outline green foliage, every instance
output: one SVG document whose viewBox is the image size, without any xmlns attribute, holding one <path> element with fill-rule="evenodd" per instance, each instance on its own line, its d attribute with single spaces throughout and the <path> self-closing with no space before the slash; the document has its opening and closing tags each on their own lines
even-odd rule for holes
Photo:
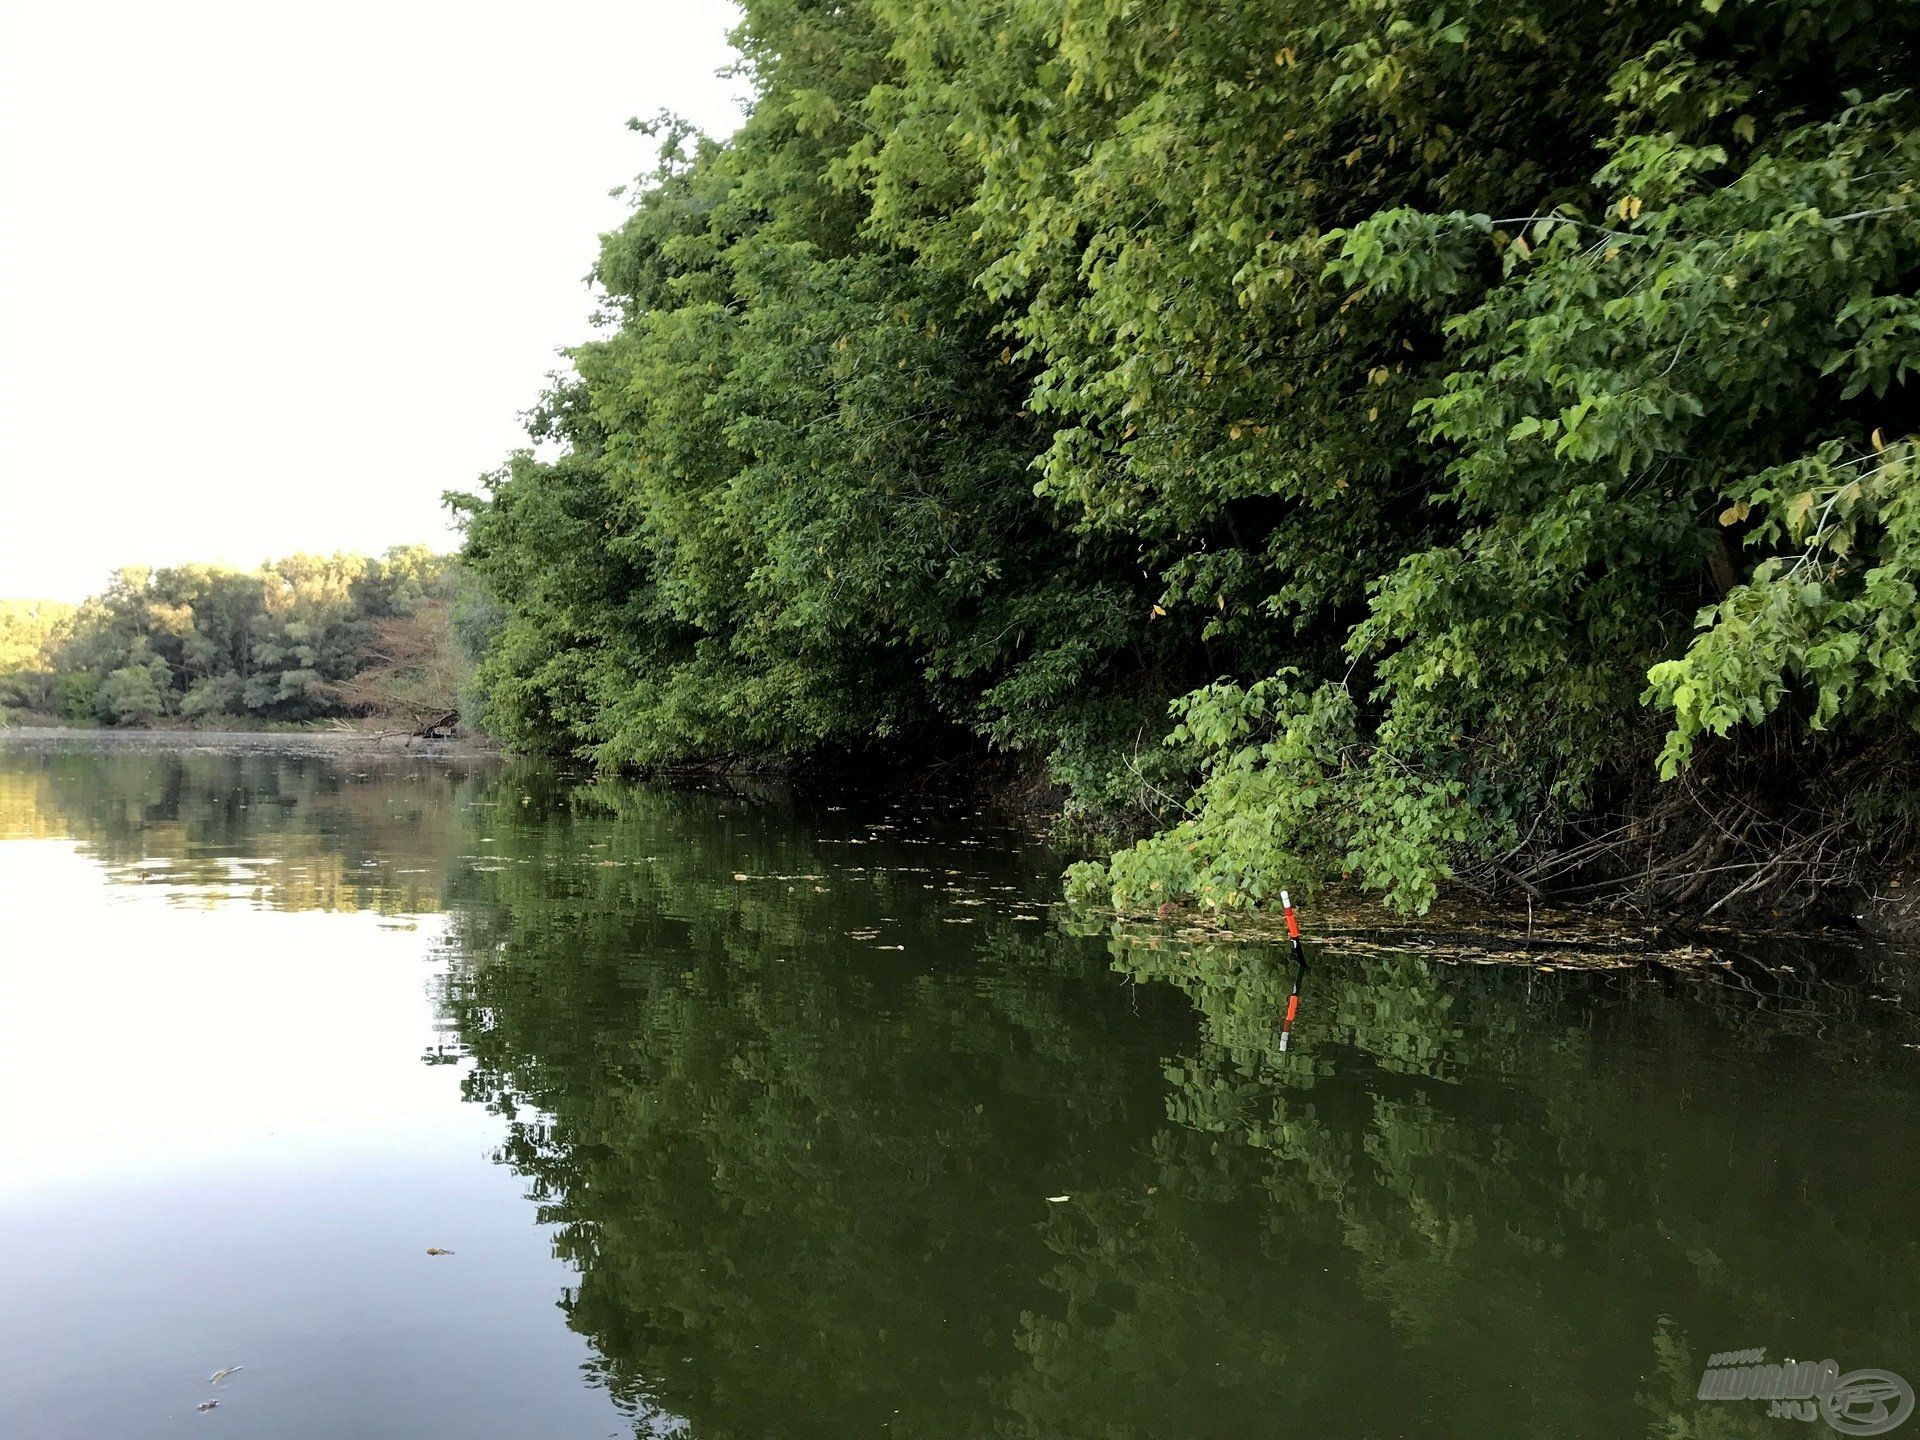
<svg viewBox="0 0 1920 1440">
<path fill-rule="evenodd" d="M 1671 777 L 1688 761 L 1701 734 L 1726 735 L 1738 725 L 1758 725 L 1792 695 L 1804 696 L 1812 707 L 1806 722 L 1814 729 L 1889 719 L 1920 727 L 1915 691 L 1920 674 L 1920 625 L 1916 625 L 1916 583 L 1920 578 L 1920 488 L 1913 474 L 1914 444 L 1910 440 L 1844 461 L 1840 442 L 1827 442 L 1810 457 L 1759 474 L 1722 518 L 1737 523 L 1759 513 L 1747 543 L 1768 549 L 1784 541 L 1801 548 L 1793 556 L 1769 555 L 1717 605 L 1700 612 L 1697 636 L 1683 657 L 1653 666 L 1647 696 L 1672 709 L 1675 722 L 1660 761 L 1663 775 Z"/>
<path fill-rule="evenodd" d="M 619 768 L 723 757 L 943 749 L 966 737 L 1038 758 L 1086 811 L 1151 816 L 1159 831 L 1073 883 L 1127 904 L 1261 905 L 1283 885 L 1346 875 L 1419 909 L 1451 874 L 1489 867 L 1689 762 L 1700 742 L 1787 757 L 1817 731 L 1864 755 L 1904 738 L 1917 715 L 1912 421 L 1920 353 L 1920 106 L 1899 84 L 1920 67 L 1913 12 L 1851 0 L 1674 8 L 1645 0 L 1598 8 L 1499 0 L 1452 12 L 1387 0 L 1262 0 L 1243 6 L 749 0 L 737 39 L 758 97 L 741 132 L 720 144 L 656 121 L 662 159 L 598 263 L 606 326 L 545 400 L 528 451 L 465 497 L 466 559 L 503 608 L 474 681 L 503 735 Z M 1913 778 L 1898 764 L 1881 778 L 1886 801 Z"/>
<path fill-rule="evenodd" d="M 242 713 L 246 681 L 234 673 L 196 678 L 181 698 L 179 709 L 183 716 L 196 720 L 218 715 Z"/>
<path fill-rule="evenodd" d="M 1022 373 L 965 272 L 944 270 L 862 237 L 871 202 L 842 178 L 869 132 L 826 102 L 837 92 L 857 102 L 884 74 L 882 37 L 864 10 L 835 23 L 832 43 L 791 43 L 787 29 L 812 37 L 810 12 L 766 6 L 750 14 L 741 38 L 766 95 L 735 142 L 683 150 L 684 135 L 662 128 L 665 158 L 628 225 L 606 238 L 598 270 L 616 331 L 573 352 L 577 377 L 558 386 L 536 418 L 535 438 L 561 444 L 555 460 L 516 455 L 480 496 L 452 497 L 469 526 L 465 559 L 509 612 L 477 674 L 489 717 L 516 744 L 579 750 L 609 767 L 838 748 L 936 746 L 971 730 L 1015 749 L 1072 752 L 1093 773 L 1175 692 L 1168 682 L 1142 684 L 1137 666 L 1172 647 L 1138 636 L 1128 618 L 1150 607 L 1143 578 L 1110 543 L 1063 532 L 1026 472 L 1043 434 L 1018 404 Z"/>
<path fill-rule="evenodd" d="M 58 676 L 55 689 L 57 712 L 62 718 L 72 721 L 84 721 L 94 719 L 103 678 L 91 672 L 82 671 Z"/>
<path fill-rule="evenodd" d="M 98 718 L 120 725 L 137 725 L 150 722 L 166 712 L 168 697 L 166 687 L 168 672 L 164 659 L 139 647 L 126 664 L 110 672 L 101 683 L 95 702 Z"/>
<path fill-rule="evenodd" d="M 1898 382 L 1906 364 L 1861 317 L 1905 312 L 1876 292 L 1907 280 L 1920 253 L 1920 209 L 1910 213 L 1920 152 L 1902 105 L 1884 101 L 1787 134 L 1729 181 L 1724 160 L 1660 135 L 1623 139 L 1595 182 L 1617 194 L 1606 226 L 1575 220 L 1563 209 L 1512 233 L 1484 215 L 1386 213 L 1343 235 L 1328 271 L 1371 303 L 1411 302 L 1444 308 L 1455 354 L 1437 392 L 1412 407 L 1428 438 L 1450 456 L 1445 497 L 1460 526 L 1443 544 L 1411 553 L 1372 585 L 1368 614 L 1346 640 L 1349 659 L 1370 669 L 1374 724 L 1363 745 L 1342 705 L 1327 723 L 1294 714 L 1276 741 L 1208 756 L 1195 818 L 1115 865 L 1116 889 L 1188 888 L 1209 903 L 1236 903 L 1287 861 L 1283 837 L 1418 906 L 1428 903 L 1453 854 L 1484 855 L 1514 846 L 1539 805 L 1579 808 L 1618 753 L 1648 667 L 1667 647 L 1676 611 L 1722 549 L 1706 518 L 1748 530 L 1749 547 L 1791 541 L 1806 553 L 1763 561 L 1701 618 L 1702 633 L 1683 659 L 1654 664 L 1645 697 L 1675 710 L 1661 773 L 1672 778 L 1701 734 L 1762 722 L 1796 687 L 1805 724 L 1915 716 L 1912 492 L 1902 445 L 1843 461 L 1848 432 L 1862 440 L 1884 408 L 1857 402 Z M 1470 308 L 1457 308 L 1460 237 L 1492 237 L 1503 271 Z M 1341 817 L 1334 835 L 1315 834 L 1330 799 Z M 1766 463 L 1806 446 L 1805 460 Z"/>
<path fill-rule="evenodd" d="M 21 667 L 0 680 L 27 694 L 9 702 L 54 712 L 69 720 L 143 726 L 175 715 L 193 722 L 224 717 L 294 721 L 373 711 L 405 713 L 374 680 L 402 636 L 415 639 L 408 652 L 418 670 L 432 669 L 444 651 L 449 670 L 455 667 L 444 615 L 459 579 L 449 560 L 419 547 L 400 547 L 375 560 L 357 556 L 293 556 L 248 573 L 203 565 L 119 570 L 106 591 L 44 625 L 44 635 L 30 656 L 22 645 L 4 652 Z M 456 679 L 441 687 L 451 709 L 457 689 Z"/>
<path fill-rule="evenodd" d="M 63 642 L 70 627 L 76 607 L 61 602 L 0 600 L 0 705 L 43 711 L 54 709 L 56 678 L 53 672 L 53 654 Z"/>
</svg>

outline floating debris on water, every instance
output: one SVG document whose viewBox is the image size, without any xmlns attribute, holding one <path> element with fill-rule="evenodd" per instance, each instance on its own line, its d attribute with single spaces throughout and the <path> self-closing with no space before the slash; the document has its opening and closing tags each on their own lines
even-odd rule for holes
<svg viewBox="0 0 1920 1440">
<path fill-rule="evenodd" d="M 1364 958 L 1415 955 L 1435 963 L 1457 965 L 1520 965 L 1541 970 L 1621 970 L 1655 963 L 1675 968 L 1726 966 L 1730 963 L 1727 948 L 1738 944 L 1745 934 L 1738 927 L 1691 925 L 1684 937 L 1655 922 L 1566 911 L 1490 911 L 1443 905 L 1418 918 L 1399 917 L 1351 896 L 1331 896 L 1324 902 L 1317 939 L 1327 952 Z M 1109 911 L 1076 920 L 1086 930 L 1106 929 L 1130 946 L 1152 950 L 1193 946 L 1261 946 L 1284 942 L 1285 932 L 1277 914 L 1238 912 L 1224 914 L 1169 904 L 1155 914 L 1115 916 Z"/>
</svg>

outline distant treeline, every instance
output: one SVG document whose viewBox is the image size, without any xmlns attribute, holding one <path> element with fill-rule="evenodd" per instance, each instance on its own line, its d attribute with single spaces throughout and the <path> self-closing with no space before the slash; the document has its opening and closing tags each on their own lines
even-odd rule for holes
<svg viewBox="0 0 1920 1440">
<path fill-rule="evenodd" d="M 1920 690 L 1920 494 L 1913 445 L 1920 367 L 1920 7 L 1864 1 L 1252 0 L 1230 6 L 1073 0 L 747 0 L 737 42 L 757 95 L 742 129 L 721 143 L 663 124 L 664 159 L 598 260 L 605 326 L 537 413 L 538 440 L 462 507 L 470 563 L 511 613 L 479 676 L 490 716 L 509 739 L 627 767 L 709 757 L 951 753 L 962 739 L 1031 757 L 1086 811 L 1137 818 L 1150 837 L 1082 881 L 1126 905 L 1267 903 L 1283 884 L 1344 875 L 1420 907 L 1451 877 L 1528 896 L 1633 892 L 1648 904 L 1792 904 L 1847 896 L 1912 835 Z"/>
<path fill-rule="evenodd" d="M 241 719 L 287 723 L 370 714 L 422 725 L 456 710 L 466 666 L 454 630 L 460 578 L 451 560 L 419 546 L 392 549 L 380 557 L 295 555 L 248 572 L 200 564 L 118 570 L 106 590 L 76 607 L 52 602 L 0 601 L 0 707 L 81 722 L 128 725 Z"/>
</svg>

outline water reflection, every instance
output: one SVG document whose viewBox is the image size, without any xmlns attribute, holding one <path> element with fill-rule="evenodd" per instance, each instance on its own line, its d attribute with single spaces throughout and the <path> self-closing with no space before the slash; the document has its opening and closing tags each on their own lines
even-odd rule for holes
<svg viewBox="0 0 1920 1440">
<path fill-rule="evenodd" d="M 11 745 L 0 756 L 0 840 L 73 838 L 120 883 L 153 885 L 198 904 L 229 898 L 283 911 L 371 911 L 393 915 L 441 910 L 450 873 L 473 834 L 469 807 L 492 802 L 500 766 L 484 758 L 437 761 L 420 754 L 328 752 L 316 743 L 263 736 L 225 748 L 158 748 L 95 740 Z"/>
<path fill-rule="evenodd" d="M 1692 1394 L 1706 1351 L 1748 1343 L 1868 1365 L 1915 1355 L 1913 1324 L 1882 1278 L 1914 1271 L 1911 1029 L 1868 977 L 1770 998 L 1722 973 L 1554 973 L 1322 955 L 1295 1050 L 1276 1045 L 1291 975 L 1283 951 L 1034 931 L 995 896 L 1003 873 L 972 853 L 956 875 L 948 838 L 911 851 L 880 830 L 736 810 L 703 798 L 620 790 L 512 812 L 498 838 L 505 871 L 475 878 L 456 913 L 448 1006 L 477 1061 L 468 1088 L 509 1122 L 502 1158 L 526 1176 L 582 1277 L 566 1312 L 605 1358 L 611 1386 L 690 1418 L 696 1434 L 1248 1435 L 1308 1424 L 1345 1433 L 1651 1433 L 1700 1409 Z M 1735 1434 L 1765 1417 L 1725 1406 L 1711 1421 Z M 962 932 L 943 927 L 971 899 L 984 902 Z M 877 931 L 905 949 L 849 942 Z"/>
<path fill-rule="evenodd" d="M 1708 1352 L 1749 1346 L 1920 1376 L 1920 1336 L 1903 1287 L 1916 1270 L 1915 1028 L 1897 977 L 1863 955 L 1774 951 L 1726 969 L 1571 972 L 1449 966 L 1417 955 L 1319 951 L 1289 1051 L 1277 1045 L 1292 974 L 1284 948 L 1169 939 L 1157 928 L 1079 934 L 1050 908 L 1056 858 L 979 815 L 815 798 L 584 784 L 532 766 L 376 766 L 278 755 L 122 756 L 0 756 L 0 834 L 74 836 L 127 886 L 164 873 L 172 892 L 277 909 L 445 912 L 423 938 L 438 948 L 443 1032 L 411 1050 L 491 1114 L 499 1150 L 570 1273 L 556 1316 L 592 1346 L 591 1372 L 640 1432 L 702 1436 L 1149 1437 L 1281 1434 L 1757 1435 L 1773 1428 L 1763 1404 L 1694 1398 Z"/>
</svg>

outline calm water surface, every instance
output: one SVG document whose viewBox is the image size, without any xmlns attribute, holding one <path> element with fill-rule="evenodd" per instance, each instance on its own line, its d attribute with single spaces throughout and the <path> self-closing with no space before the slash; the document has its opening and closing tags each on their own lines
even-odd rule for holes
<svg viewBox="0 0 1920 1440">
<path fill-rule="evenodd" d="M 1770 1436 L 1833 1432 L 1767 1416 L 1764 1402 L 1694 1399 L 1708 1353 L 1746 1347 L 1920 1377 L 1917 993 L 1887 956 L 1782 945 L 1717 969 L 1553 973 L 1330 945 L 1317 957 L 1290 1050 L 1276 1044 L 1290 976 L 1279 952 L 1075 928 L 1053 905 L 1059 858 L 1000 825 L 923 806 L 583 783 L 534 766 L 247 748 L 128 747 L 88 740 L 0 747 L 0 1438 L 48 1437 L 981 1437 Z"/>
</svg>

